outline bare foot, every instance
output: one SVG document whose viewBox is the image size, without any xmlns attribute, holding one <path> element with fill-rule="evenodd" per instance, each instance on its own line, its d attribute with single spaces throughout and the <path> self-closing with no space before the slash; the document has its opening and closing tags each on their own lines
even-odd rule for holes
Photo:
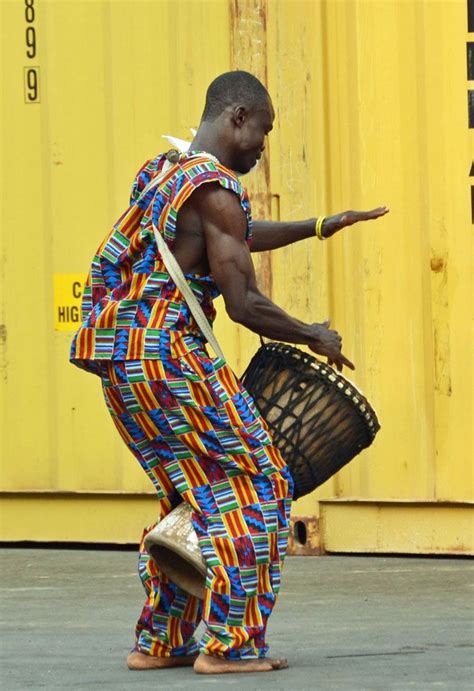
<svg viewBox="0 0 474 691">
<path fill-rule="evenodd" d="M 194 671 L 199 674 L 245 673 L 266 672 L 280 670 L 288 668 L 288 664 L 287 660 L 283 658 L 279 659 L 266 658 L 242 660 L 231 660 L 204 654 L 200 654 L 197 658 L 194 664 Z"/>
<path fill-rule="evenodd" d="M 127 658 L 127 665 L 130 670 L 143 670 L 158 669 L 193 665 L 198 655 L 184 656 L 162 657 L 156 657 L 142 653 L 138 651 L 132 651 Z"/>
</svg>

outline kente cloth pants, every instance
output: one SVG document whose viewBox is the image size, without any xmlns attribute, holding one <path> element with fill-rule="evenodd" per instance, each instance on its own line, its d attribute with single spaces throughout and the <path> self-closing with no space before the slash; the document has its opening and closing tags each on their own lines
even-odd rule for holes
<svg viewBox="0 0 474 691">
<path fill-rule="evenodd" d="M 146 594 L 146 602 L 136 627 L 136 650 L 155 656 L 182 656 L 202 652 L 231 659 L 264 657 L 268 649 L 265 643 L 266 626 L 279 592 L 281 570 L 286 551 L 293 482 L 288 469 L 270 437 L 267 426 L 256 409 L 253 400 L 232 371 L 221 359 L 210 359 L 205 350 L 192 350 L 176 358 L 164 353 L 159 360 L 107 361 L 101 364 L 101 376 L 106 402 L 118 431 L 153 483 L 159 499 L 158 520 L 162 518 L 183 500 L 191 504 L 193 525 L 208 568 L 205 599 L 201 602 L 172 583 L 157 567 L 141 543 L 139 558 L 139 572 Z M 202 618 L 205 630 L 198 645 L 192 634 Z"/>
</svg>

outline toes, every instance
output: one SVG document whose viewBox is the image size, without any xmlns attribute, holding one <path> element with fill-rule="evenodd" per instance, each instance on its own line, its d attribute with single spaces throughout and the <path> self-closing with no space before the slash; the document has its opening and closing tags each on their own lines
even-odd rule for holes
<svg viewBox="0 0 474 691">
<path fill-rule="evenodd" d="M 288 668 L 288 663 L 287 659 L 282 658 L 284 659 L 278 659 L 272 660 L 272 669 L 276 669 L 279 670 Z"/>
<path fill-rule="evenodd" d="M 280 670 L 288 668 L 288 661 L 284 658 L 268 658 L 241 660 L 232 660 L 205 655 L 201 654 L 194 663 L 194 671 L 199 674 L 214 674 L 252 672 L 266 672 Z"/>
</svg>

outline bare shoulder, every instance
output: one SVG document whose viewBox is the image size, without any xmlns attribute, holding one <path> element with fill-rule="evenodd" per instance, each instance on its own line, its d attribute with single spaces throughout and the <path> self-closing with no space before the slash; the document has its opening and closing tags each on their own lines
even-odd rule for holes
<svg viewBox="0 0 474 691">
<path fill-rule="evenodd" d="M 237 252 L 249 252 L 246 244 L 247 228 L 247 219 L 236 194 L 222 187 L 219 183 L 209 182 L 201 185 L 195 189 L 179 210 L 176 229 L 176 240 L 173 251 L 184 272 L 192 272 L 208 273 L 210 268 L 216 273 L 215 261 L 222 261 L 222 257 Z"/>
<path fill-rule="evenodd" d="M 198 212 L 204 227 L 211 225 L 225 232 L 235 228 L 239 233 L 246 228 L 246 218 L 238 197 L 235 192 L 227 189 L 218 183 L 203 183 L 191 196 L 190 201 L 194 210 Z"/>
</svg>

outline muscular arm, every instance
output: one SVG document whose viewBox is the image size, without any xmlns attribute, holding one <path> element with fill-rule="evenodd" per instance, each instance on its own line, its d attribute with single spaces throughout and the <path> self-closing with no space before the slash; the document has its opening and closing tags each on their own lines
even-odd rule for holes
<svg viewBox="0 0 474 691">
<path fill-rule="evenodd" d="M 354 367 L 340 352 L 341 339 L 337 332 L 329 329 L 327 324 L 307 324 L 290 316 L 259 291 L 249 250 L 245 239 L 246 231 L 246 218 L 236 195 L 213 184 L 205 184 L 194 195 L 194 208 L 198 211 L 206 245 L 206 251 L 210 270 L 223 296 L 227 312 L 232 320 L 263 336 L 276 340 L 307 345 L 314 351 L 327 356 L 340 368 L 344 365 Z"/>
<path fill-rule="evenodd" d="M 287 314 L 259 291 L 253 265 L 245 238 L 246 232 L 246 219 L 236 195 L 223 189 L 209 189 L 212 185 L 207 185 L 205 203 L 201 196 L 203 210 L 202 218 L 208 259 L 212 275 L 222 293 L 227 311 L 231 319 L 260 334 L 269 338 L 295 343 L 309 344 L 311 337 L 310 326 Z"/>
</svg>

